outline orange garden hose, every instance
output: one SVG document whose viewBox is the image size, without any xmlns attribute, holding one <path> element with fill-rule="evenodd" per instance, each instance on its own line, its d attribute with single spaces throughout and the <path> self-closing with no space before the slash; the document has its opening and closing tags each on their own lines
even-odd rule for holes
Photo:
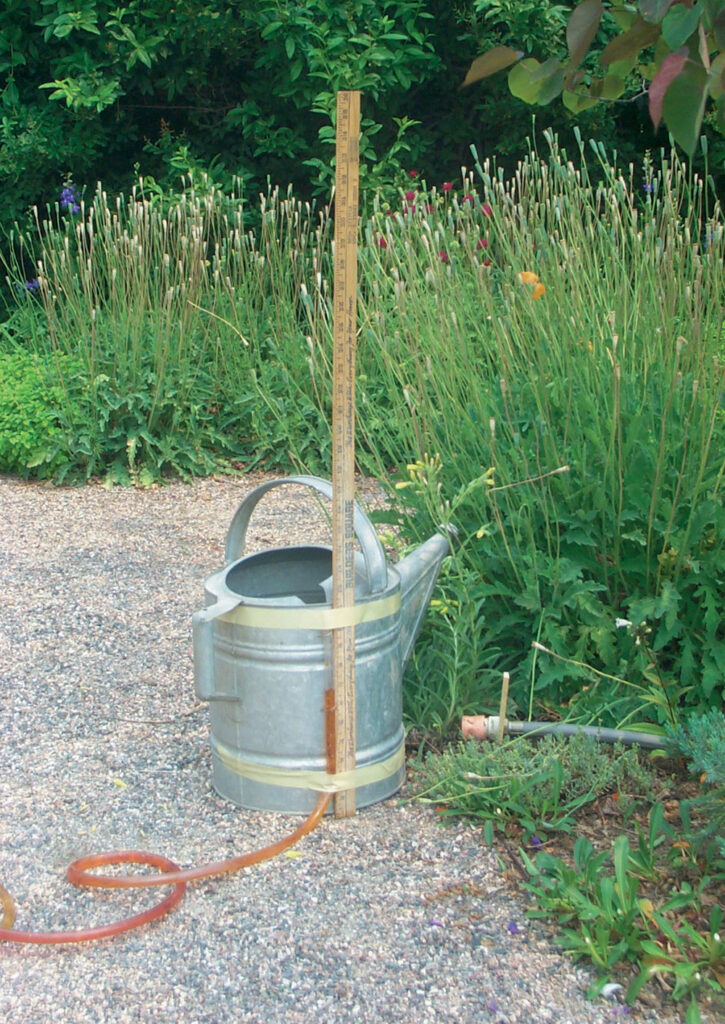
<svg viewBox="0 0 725 1024">
<path fill-rule="evenodd" d="M 12 897 L 0 883 L 0 941 L 33 944 L 59 944 L 92 941 L 110 937 L 136 928 L 165 916 L 182 901 L 188 882 L 208 877 L 229 874 L 277 856 L 295 844 L 318 825 L 332 798 L 333 793 L 321 793 L 313 810 L 294 832 L 282 839 L 259 850 L 193 868 L 183 869 L 162 855 L 140 851 L 117 851 L 85 856 L 72 862 L 66 872 L 66 880 L 77 887 L 93 887 L 111 889 L 141 888 L 172 884 L 173 890 L 162 901 L 141 913 L 107 925 L 70 931 L 24 931 L 13 928 L 16 914 Z M 325 691 L 324 718 L 325 748 L 328 771 L 334 774 L 335 728 L 334 689 Z M 160 869 L 160 874 L 112 875 L 93 874 L 89 869 L 120 864 L 141 864 Z"/>
<path fill-rule="evenodd" d="M 262 849 L 221 861 L 183 870 L 172 861 L 161 855 L 139 851 L 121 851 L 91 855 L 77 859 L 67 869 L 66 878 L 71 884 L 81 887 L 117 888 L 121 889 L 173 885 L 171 893 L 156 905 L 141 913 L 111 924 L 71 931 L 25 931 L 13 929 L 15 910 L 11 895 L 0 884 L 0 906 L 3 912 L 0 922 L 0 941 L 39 944 L 58 944 L 91 941 L 114 936 L 160 918 L 176 907 L 184 897 L 187 882 L 216 875 L 229 874 L 279 855 L 316 827 L 332 798 L 332 793 L 321 794 L 314 809 L 305 821 L 290 835 Z M 89 869 L 126 863 L 146 865 L 160 869 L 163 873 L 113 876 L 90 873 Z"/>
</svg>

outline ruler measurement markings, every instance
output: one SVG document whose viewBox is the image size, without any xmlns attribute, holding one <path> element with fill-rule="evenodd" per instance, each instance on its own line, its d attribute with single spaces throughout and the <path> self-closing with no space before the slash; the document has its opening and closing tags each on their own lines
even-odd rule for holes
<svg viewBox="0 0 725 1024">
<path fill-rule="evenodd" d="M 359 155 L 359 92 L 339 92 L 337 98 L 336 180 L 335 189 L 335 235 L 333 357 L 333 607 L 348 607 L 354 604 L 354 426 L 355 408 L 354 385 L 355 372 Z M 356 756 L 355 630 L 354 626 L 334 630 L 332 634 L 332 661 L 335 702 L 334 734 L 336 772 L 354 769 Z M 335 795 L 335 813 L 337 817 L 349 816 L 355 812 L 355 788 Z"/>
</svg>

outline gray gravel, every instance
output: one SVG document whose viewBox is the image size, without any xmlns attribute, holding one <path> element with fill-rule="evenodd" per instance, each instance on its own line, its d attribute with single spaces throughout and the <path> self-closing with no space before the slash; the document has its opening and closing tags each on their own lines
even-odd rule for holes
<svg viewBox="0 0 725 1024">
<path fill-rule="evenodd" d="M 75 890 L 63 878 L 68 862 L 82 854 L 125 848 L 152 849 L 187 867 L 259 847 L 291 831 L 299 819 L 238 809 L 217 797 L 211 786 L 207 713 L 193 693 L 190 619 L 202 602 L 203 579 L 221 566 L 225 533 L 240 499 L 262 479 L 256 475 L 240 479 L 213 479 L 149 490 L 49 487 L 0 477 L 0 577 L 4 605 L 0 631 L 0 851 L 0 880 L 16 899 L 18 929 L 76 928 L 109 922 L 152 905 L 166 889 L 129 893 Z M 143 929 L 94 944 L 47 947 L 0 944 L 0 1020 L 21 1024 L 79 1024 L 178 1021 L 185 1024 L 284 1024 L 532 1022 L 607 1024 L 624 1016 L 624 1007 L 603 998 L 591 1003 L 583 997 L 591 976 L 558 953 L 546 929 L 531 923 L 477 828 L 465 823 L 442 827 L 430 810 L 405 800 L 407 793 L 342 820 L 327 819 L 292 852 L 231 877 L 191 884 L 184 902 L 168 917 Z M 285 488 L 267 495 L 253 519 L 250 548 L 324 539 L 324 519 L 314 520 L 304 493 Z M 679 1017 L 645 1006 L 627 1019 L 668 1024 Z"/>
</svg>

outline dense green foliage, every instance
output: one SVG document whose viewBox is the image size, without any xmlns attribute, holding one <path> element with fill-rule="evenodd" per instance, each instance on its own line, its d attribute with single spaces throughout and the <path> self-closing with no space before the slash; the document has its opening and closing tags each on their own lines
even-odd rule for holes
<svg viewBox="0 0 725 1024">
<path fill-rule="evenodd" d="M 673 752 L 691 758 L 691 770 L 707 762 L 715 788 L 705 784 L 694 799 L 663 803 L 672 793 L 673 775 L 654 768 L 636 748 L 611 747 L 585 735 L 506 738 L 499 743 L 469 741 L 440 753 L 430 753 L 412 766 L 417 799 L 436 805 L 440 816 L 466 816 L 482 822 L 485 841 L 504 850 L 525 877 L 523 887 L 529 894 L 527 917 L 553 919 L 560 926 L 556 941 L 576 959 L 587 959 L 599 975 L 589 991 L 592 999 L 613 979 L 619 984 L 627 1003 L 633 1003 L 646 984 L 659 980 L 670 998 L 682 1003 L 687 1024 L 700 1022 L 698 1001 L 705 996 L 712 1014 L 723 1007 L 725 944 L 721 895 L 725 884 L 725 849 L 721 840 L 725 810 L 721 781 L 725 775 L 725 719 L 721 711 L 712 711 L 674 729 Z M 615 819 L 616 838 L 611 844 L 582 833 L 582 809 L 597 802 Z"/>
<path fill-rule="evenodd" d="M 575 832 L 577 811 L 604 793 L 623 793 L 623 803 L 642 799 L 651 793 L 654 781 L 652 774 L 634 749 L 602 744 L 592 737 L 579 734 L 572 737 L 542 736 L 535 743 L 530 739 L 507 739 L 500 744 L 469 741 L 438 755 L 429 754 L 423 762 L 414 766 L 414 783 L 418 799 L 440 805 L 440 814 L 463 815 L 483 820 L 488 841 L 493 842 L 496 829 L 504 832 L 513 822 L 523 827 L 525 843 L 538 836 L 534 846 L 540 846 L 544 837 L 560 831 Z"/>
<path fill-rule="evenodd" d="M 692 157 L 708 114 L 710 125 L 725 136 L 725 1 L 705 0 L 693 4 L 686 0 L 639 0 L 638 4 L 615 0 L 606 5 L 602 0 L 581 0 L 569 17 L 558 47 L 553 47 L 553 55 L 542 62 L 517 47 L 498 45 L 475 59 L 464 81 L 468 85 L 509 67 L 508 84 L 512 94 L 527 103 L 546 106 L 561 95 L 564 105 L 576 115 L 604 100 L 613 101 L 625 95 L 633 75 L 646 85 L 650 118 L 656 129 L 663 121 L 678 144 Z M 590 52 L 600 43 L 599 67 L 592 73 Z"/>
<path fill-rule="evenodd" d="M 110 0 L 9 0 L 0 11 L 0 175 L 4 186 L 0 223 L 10 224 L 35 203 L 55 202 L 65 179 L 92 195 L 99 178 L 111 189 L 131 187 L 136 164 L 142 174 L 176 189 L 181 175 L 206 169 L 218 183 L 229 187 L 234 176 L 242 177 L 246 197 L 266 190 L 266 183 L 293 183 L 298 195 L 328 194 L 334 150 L 332 125 L 335 90 L 343 86 L 363 89 L 362 184 L 390 185 L 400 167 L 416 169 L 431 182 L 457 178 L 473 141 L 482 157 L 494 155 L 512 166 L 524 150 L 532 119 L 524 103 L 512 103 L 505 81 L 462 93 L 458 87 L 471 60 L 486 47 L 522 39 L 539 58 L 552 52 L 573 4 L 551 5 L 545 0 L 530 0 L 525 4 L 471 0 L 453 6 L 445 0 L 357 0 L 343 5 L 325 0 L 300 5 L 284 0 L 228 0 L 135 0 L 120 7 Z M 634 90 L 619 105 L 602 104 L 578 118 L 584 130 L 638 161 L 654 138 L 644 109 Z M 570 134 L 571 114 L 553 107 L 540 112 L 540 130 L 551 125 L 565 138 Z"/>
<path fill-rule="evenodd" d="M 566 159 L 553 142 L 549 161 L 531 154 L 509 181 L 488 163 L 459 190 L 427 191 L 409 180 L 396 213 L 379 204 L 364 227 L 360 254 L 359 457 L 362 468 L 398 483 L 395 519 L 404 542 L 414 542 L 448 521 L 460 531 L 405 684 L 408 719 L 445 730 L 462 712 L 495 708 L 502 671 L 510 672 L 513 707 L 524 714 L 555 708 L 580 721 L 674 723 L 680 708 L 704 709 L 722 699 L 725 677 L 723 451 L 723 224 L 700 181 L 690 181 L 677 160 L 624 175 L 596 149 L 599 181 Z M 82 212 L 69 208 L 13 240 L 21 262 L 8 264 L 14 337 L 48 366 L 55 355 L 80 361 L 82 368 L 60 398 L 69 455 L 55 475 L 107 474 L 116 481 L 208 472 L 212 466 L 259 462 L 284 469 L 295 464 L 329 475 L 331 382 L 330 213 L 271 192 L 253 217 L 260 230 L 247 231 L 246 205 L 205 183 L 173 200 L 144 185 L 116 203 L 100 189 Z M 22 283 L 22 260 L 31 252 L 39 277 Z"/>
</svg>

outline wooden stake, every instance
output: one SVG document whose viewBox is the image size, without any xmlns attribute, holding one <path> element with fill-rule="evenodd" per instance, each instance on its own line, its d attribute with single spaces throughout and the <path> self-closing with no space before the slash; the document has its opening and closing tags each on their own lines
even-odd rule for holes
<svg viewBox="0 0 725 1024">
<path fill-rule="evenodd" d="M 332 534 L 333 608 L 352 607 L 355 597 L 354 540 L 355 384 L 358 212 L 360 95 L 359 91 L 344 91 L 337 94 L 334 254 L 332 470 L 333 499 Z M 335 699 L 334 712 L 335 772 L 355 769 L 356 756 L 355 626 L 332 630 L 332 673 Z M 353 816 L 355 812 L 355 788 L 334 795 L 335 817 Z"/>
<path fill-rule="evenodd" d="M 499 716 L 498 739 L 499 744 L 503 741 L 506 723 L 506 711 L 508 698 L 510 674 L 504 671 L 503 676 L 501 696 Z"/>
</svg>

